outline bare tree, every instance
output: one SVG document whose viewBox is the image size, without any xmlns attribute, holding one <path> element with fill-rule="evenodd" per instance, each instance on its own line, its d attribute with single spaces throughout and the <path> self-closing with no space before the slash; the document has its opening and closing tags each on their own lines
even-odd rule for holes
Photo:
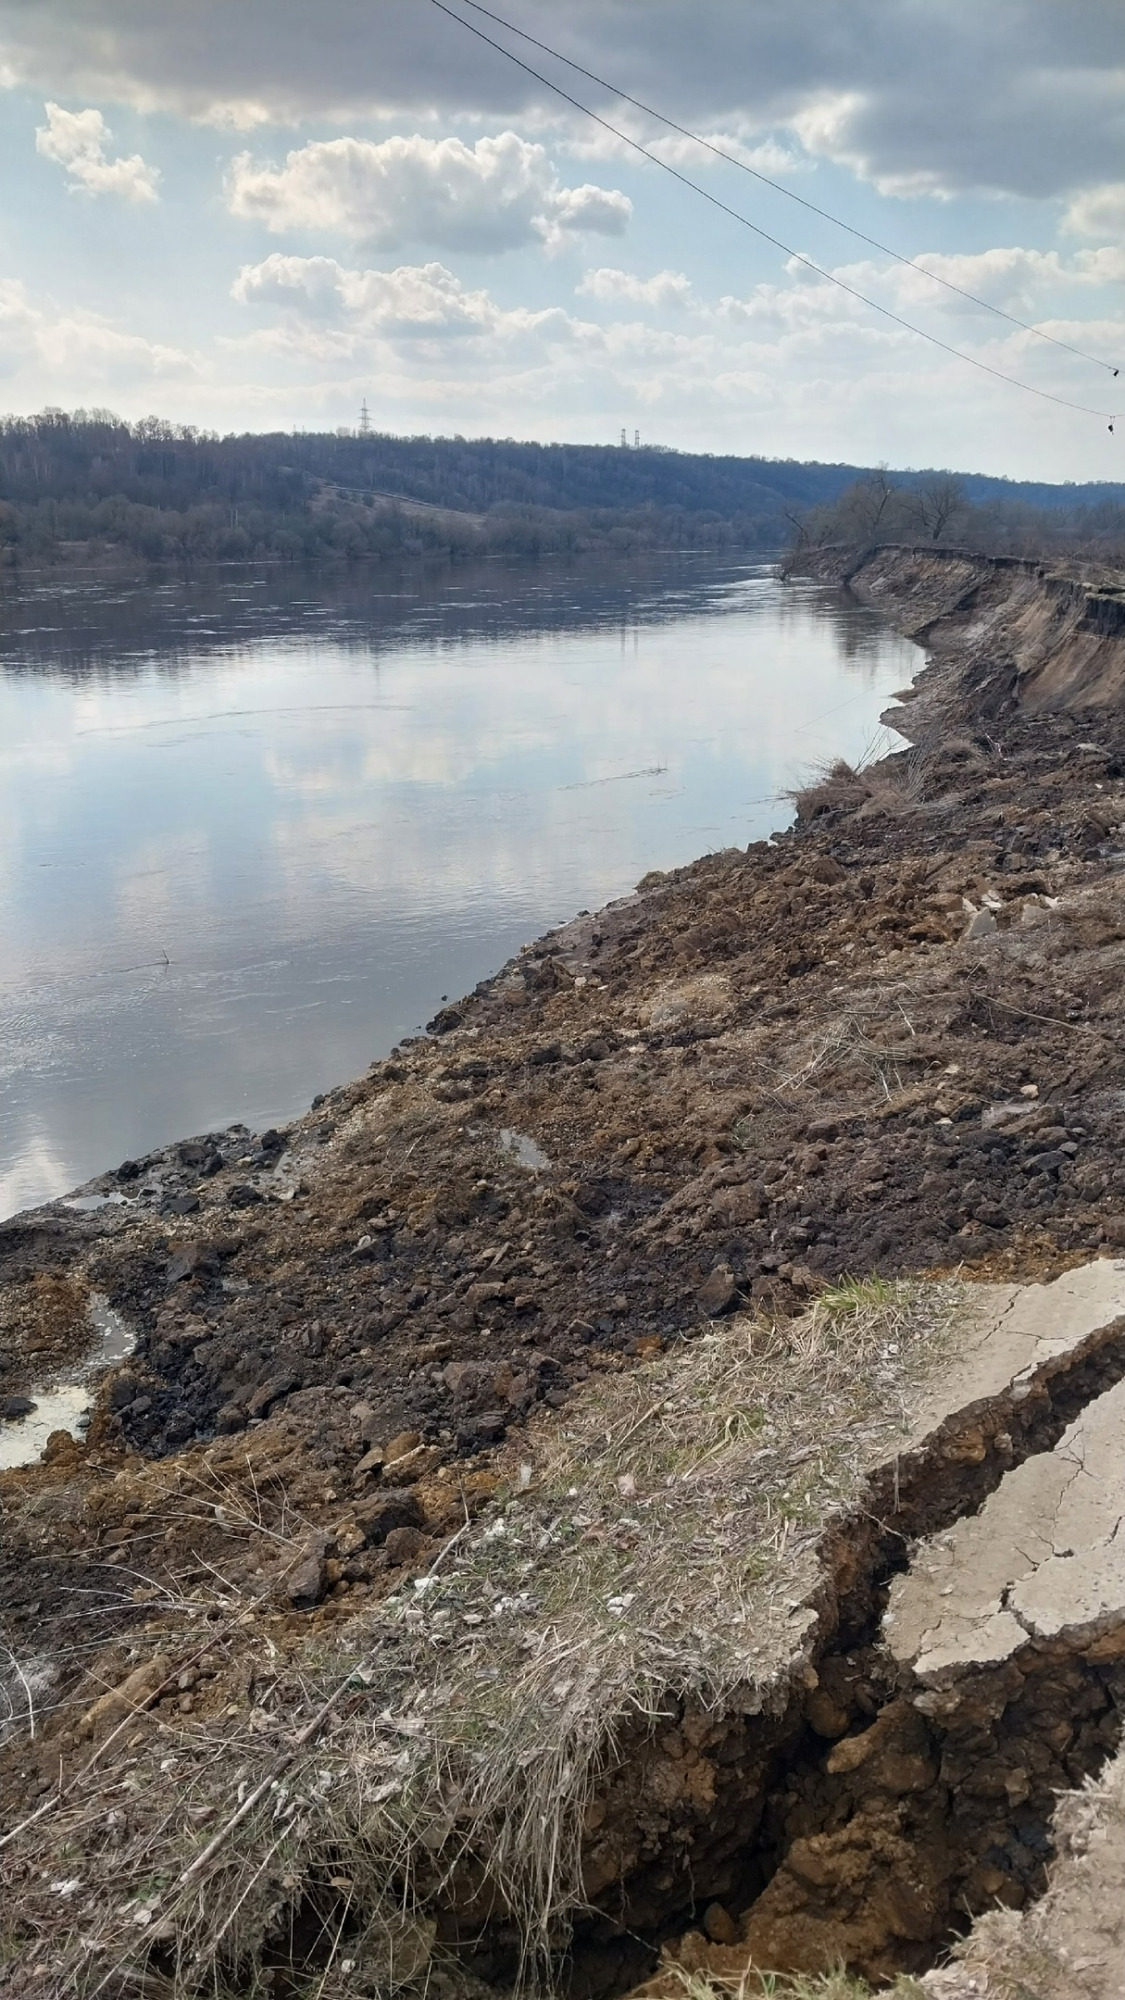
<svg viewBox="0 0 1125 2000">
<path fill-rule="evenodd" d="M 965 490 L 961 481 L 952 474 L 937 474 L 919 486 L 914 496 L 914 508 L 917 520 L 930 540 L 935 543 L 941 540 L 951 520 L 964 511 L 966 504 Z"/>
</svg>

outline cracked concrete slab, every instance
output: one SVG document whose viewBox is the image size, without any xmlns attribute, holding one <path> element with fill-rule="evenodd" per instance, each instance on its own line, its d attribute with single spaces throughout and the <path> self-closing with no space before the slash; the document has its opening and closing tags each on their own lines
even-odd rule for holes
<svg viewBox="0 0 1125 2000">
<path fill-rule="evenodd" d="M 959 1328 L 956 1360 L 931 1385 L 914 1415 L 911 1443 L 916 1446 L 938 1429 L 949 1412 L 966 1413 L 976 1402 L 988 1402 L 1015 1387 L 1016 1401 L 1035 1379 L 1049 1377 L 1055 1367 L 1069 1366 L 1087 1342 L 1095 1342 L 1125 1311 L 1125 1260 L 1099 1259 L 1069 1271 L 1046 1285 L 974 1285 L 965 1287 L 970 1304 L 969 1320 Z"/>
<path fill-rule="evenodd" d="M 1069 1640 L 1078 1650 L 1101 1641 L 1101 1658 L 1125 1651 L 1125 1533 L 1125 1383 L 1119 1383 L 1092 1402 L 1068 1427 L 1053 1451 L 1029 1459 L 1006 1476 L 978 1513 L 922 1544 L 909 1570 L 893 1584 L 883 1628 L 885 1642 L 894 1660 L 928 1688 L 946 1685 L 968 1669 L 998 1666 L 1033 1641 Z"/>
</svg>

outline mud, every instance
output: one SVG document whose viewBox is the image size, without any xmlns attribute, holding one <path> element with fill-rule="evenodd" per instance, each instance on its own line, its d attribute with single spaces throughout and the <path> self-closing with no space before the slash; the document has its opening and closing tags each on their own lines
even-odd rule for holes
<svg viewBox="0 0 1125 2000">
<path fill-rule="evenodd" d="M 191 1600 L 204 1620 L 266 1622 L 284 1659 L 433 1561 L 446 1538 L 495 1488 L 494 1458 L 595 1374 L 635 1367 L 744 1304 L 790 1315 L 842 1273 L 963 1273 L 998 1280 L 1041 1278 L 1125 1243 L 1125 987 L 1125 720 L 1115 699 L 1119 631 L 1114 591 L 936 560 L 927 571 L 900 552 L 852 583 L 926 636 L 935 660 L 892 719 L 911 744 L 871 770 L 810 782 L 791 831 L 642 883 L 635 896 L 544 937 L 364 1077 L 330 1093 L 284 1133 L 209 1133 L 99 1177 L 78 1197 L 0 1227 L 0 1393 L 30 1396 L 89 1352 L 89 1297 L 102 1293 L 136 1336 L 135 1353 L 103 1380 L 86 1442 L 55 1436 L 43 1464 L 0 1476 L 4 1642 L 31 1677 L 37 1726 L 31 1743 L 18 1683 L 0 1776 L 10 1823 L 50 1790 L 94 1702 L 131 1672 L 162 1599 Z M 930 1855 L 913 1906 L 846 1954 L 876 1972 L 918 1961 L 983 1897 L 1034 1893 L 1042 1878 L 1050 1786 L 1103 1757 L 1116 1728 L 1117 1666 L 1070 1661 L 1003 1707 L 1002 1791 L 1034 1735 L 1074 1727 L 1030 1777 L 1012 1866 L 995 1860 L 994 1812 L 956 1775 L 997 1725 L 982 1712 L 975 1737 L 906 1701 L 869 1650 L 894 1553 L 869 1548 L 868 1589 L 820 1674 L 851 1743 L 879 1730 L 854 1770 L 841 1768 L 804 1712 L 768 1740 L 747 1721 L 704 1758 L 711 1722 L 679 1718 L 667 1733 L 725 1777 L 680 1849 L 734 1922 L 750 1909 L 775 1955 L 813 1897 L 837 1943 L 872 1893 L 848 1843 L 884 1854 L 886 1881 L 905 1881 L 905 1852 Z M 662 1859 L 616 1870 L 646 1949 L 697 1910 Z M 223 1671 L 174 1692 L 204 1716 L 228 1699 L 238 1649 L 226 1648 Z M 587 1983 L 618 1986 L 638 1970 L 591 1934 Z M 948 1504 L 934 1492 L 890 1535 L 933 1533 Z M 991 1468 L 954 1482 L 956 1510 L 981 1504 Z M 919 1760 L 904 1791 L 871 1777 L 893 1758 Z M 1076 1410 L 1061 1406 L 1033 1447 L 1046 1450 Z M 801 1841 L 834 1840 L 800 1877 Z M 761 1773 L 749 1784 L 742 1740 L 749 1729 Z"/>
</svg>

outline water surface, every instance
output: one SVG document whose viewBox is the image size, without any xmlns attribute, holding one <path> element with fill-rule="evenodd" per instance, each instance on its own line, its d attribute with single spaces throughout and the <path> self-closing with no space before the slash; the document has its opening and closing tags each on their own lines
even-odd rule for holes
<svg viewBox="0 0 1125 2000">
<path fill-rule="evenodd" d="M 768 565 L 675 559 L 636 565 L 478 567 L 340 576 L 219 568 L 196 580 L 36 582 L 0 598 L 0 1216 L 46 1198 L 159 1143 L 241 1119 L 256 1130 L 298 1113 L 316 1092 L 353 1075 L 548 926 L 628 891 L 645 872 L 767 834 L 789 817 L 780 792 L 823 754 L 857 755 L 875 741 L 879 709 L 921 664 L 918 651 L 868 612 L 819 585 L 777 583 Z"/>
</svg>

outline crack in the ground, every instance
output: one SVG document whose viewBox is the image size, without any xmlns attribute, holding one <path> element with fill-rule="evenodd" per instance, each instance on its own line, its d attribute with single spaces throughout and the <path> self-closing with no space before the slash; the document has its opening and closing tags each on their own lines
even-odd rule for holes
<svg viewBox="0 0 1125 2000">
<path fill-rule="evenodd" d="M 696 1748 L 716 1774 L 706 1817 L 677 1832 L 614 1884 L 615 1909 L 579 1923 L 571 1952 L 571 1989 L 584 1994 L 622 1992 L 651 1969 L 661 1944 L 709 1917 L 693 1948 L 721 1961 L 724 1911 L 744 1962 L 811 1969 L 842 1960 L 877 1980 L 928 1968 L 975 1913 L 998 1902 L 1018 1907 L 1042 1891 L 1052 1850 L 1051 1821 L 1058 1794 L 1096 1772 L 1117 1745 L 1125 1696 L 1125 1668 L 1116 1654 L 1101 1661 L 1084 1660 L 1077 1645 L 1047 1645 L 1005 1592 L 1003 1605 L 1027 1637 L 1021 1664 L 966 1673 L 956 1687 L 935 1692 L 906 1683 L 882 1645 L 887 1591 L 920 1546 L 975 1515 L 1013 1469 L 1055 1449 L 1074 1417 L 1125 1376 L 1125 1323 L 1115 1322 L 1069 1361 L 1045 1363 L 983 1408 L 974 1405 L 946 1426 L 919 1463 L 885 1468 L 872 1503 L 834 1530 L 835 1550 L 864 1550 L 812 1657 L 811 1686 L 799 1689 L 780 1718 L 718 1716 L 696 1730 Z M 623 1750 L 611 1792 L 633 1796 L 635 1821 L 641 1818 L 661 1760 L 650 1744 Z M 503 1980 L 510 1967 L 496 1937 L 479 1940 L 469 1957 L 477 1973 Z M 1012 1448 L 960 1466 L 952 1455 L 977 1426 Z M 1083 1459 L 1067 1450 L 1074 1463 L 1064 1491 L 1088 1473 Z M 682 1708 L 667 1720 L 672 1733 L 691 1719 Z"/>
</svg>

